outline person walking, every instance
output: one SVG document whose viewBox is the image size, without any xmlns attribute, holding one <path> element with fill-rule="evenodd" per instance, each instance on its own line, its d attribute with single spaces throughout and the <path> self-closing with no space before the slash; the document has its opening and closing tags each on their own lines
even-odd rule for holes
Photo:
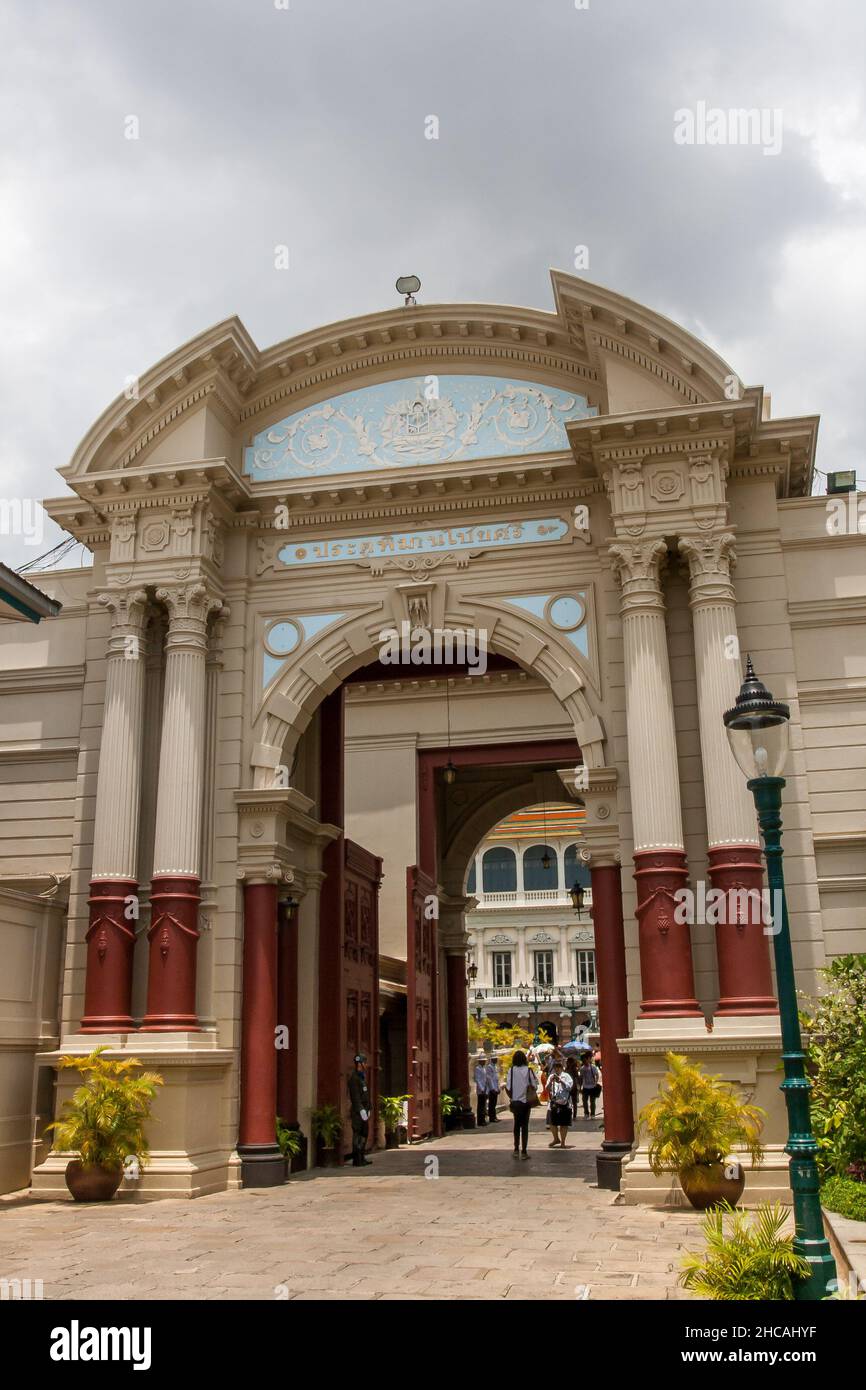
<svg viewBox="0 0 866 1390">
<path fill-rule="evenodd" d="M 505 1087 L 514 1121 L 514 1144 L 513 1155 L 515 1159 L 520 1155 L 526 1161 L 529 1157 L 527 1150 L 530 1112 L 534 1105 L 538 1103 L 538 1080 L 536 1074 L 528 1064 L 526 1054 L 520 1049 L 513 1054 L 512 1064 L 506 1076 Z"/>
<path fill-rule="evenodd" d="M 479 1054 L 476 1063 L 474 1075 L 476 1090 L 476 1122 L 479 1127 L 487 1124 L 487 1088 L 488 1084 L 486 1059 L 483 1054 Z"/>
<path fill-rule="evenodd" d="M 553 1138 L 549 1147 L 566 1147 L 566 1135 L 572 1120 L 571 1096 L 573 1083 L 572 1079 L 566 1071 L 561 1057 L 554 1061 L 549 1083 L 550 1101 L 550 1127 Z"/>
<path fill-rule="evenodd" d="M 572 1082 L 570 1094 L 570 1101 L 572 1112 L 572 1118 L 576 1120 L 581 1091 L 578 1059 L 573 1055 L 569 1055 L 565 1069 Z"/>
<path fill-rule="evenodd" d="M 501 1085 L 497 1058 L 491 1056 L 486 1065 L 487 1088 L 487 1118 L 489 1122 L 498 1122 L 497 1107 Z"/>
<path fill-rule="evenodd" d="M 581 1091 L 584 1117 L 594 1117 L 596 1112 L 596 1101 L 601 1089 L 600 1084 L 600 1073 L 590 1054 L 585 1060 L 580 1072 Z"/>
<path fill-rule="evenodd" d="M 372 1161 L 366 1157 L 366 1146 L 369 1134 L 369 1122 L 371 1110 L 371 1099 L 366 1078 L 366 1057 L 362 1054 L 356 1054 L 353 1059 L 354 1069 L 348 1079 L 348 1089 L 350 1104 L 353 1141 L 352 1152 L 352 1166 L 370 1166 Z"/>
</svg>

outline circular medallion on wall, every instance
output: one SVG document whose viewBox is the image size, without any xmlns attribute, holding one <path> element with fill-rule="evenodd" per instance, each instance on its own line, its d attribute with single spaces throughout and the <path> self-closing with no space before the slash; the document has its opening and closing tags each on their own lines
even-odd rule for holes
<svg viewBox="0 0 866 1390">
<path fill-rule="evenodd" d="M 302 641 L 302 635 L 299 625 L 291 620 L 280 620 L 272 624 L 267 630 L 265 636 L 265 648 L 271 655 L 281 657 L 287 656 L 293 652 Z"/>
<path fill-rule="evenodd" d="M 580 597 L 570 594 L 562 594 L 554 596 L 547 601 L 544 612 L 545 619 L 559 631 L 572 632 L 582 625 L 586 617 L 586 607 L 584 602 Z"/>
</svg>

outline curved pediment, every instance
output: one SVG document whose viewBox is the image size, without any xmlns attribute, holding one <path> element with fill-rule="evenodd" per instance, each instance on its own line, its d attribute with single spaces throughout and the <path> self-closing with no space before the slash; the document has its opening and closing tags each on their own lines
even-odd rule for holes
<svg viewBox="0 0 866 1390">
<path fill-rule="evenodd" d="M 552 426 L 568 397 L 576 401 L 574 419 L 585 415 L 723 400 L 730 370 L 712 350 L 669 320 L 623 297 L 561 272 L 552 272 L 556 312 L 484 304 L 420 305 L 394 309 L 320 327 L 261 351 L 237 318 L 230 318 L 192 339 L 131 383 L 94 424 L 61 474 L 69 480 L 191 460 L 225 458 L 240 473 L 246 450 L 251 450 L 251 478 L 262 473 L 262 451 L 281 444 L 283 464 L 298 473 L 274 473 L 274 456 L 265 461 L 274 477 L 360 471 L 361 461 L 377 470 L 411 458 L 424 462 L 423 451 L 411 455 L 406 424 L 387 418 L 386 411 L 417 395 L 416 383 L 435 373 L 448 382 L 447 396 L 458 418 L 450 423 L 443 406 L 434 411 L 438 433 L 430 427 L 429 402 L 423 397 L 428 439 L 443 438 L 453 459 L 564 449 L 568 444 Z M 370 439 L 356 428 L 353 454 L 349 437 L 359 414 L 363 425 L 367 390 L 378 390 L 383 404 Z M 311 425 L 329 405 L 335 410 L 324 431 Z M 542 420 L 540 392 L 553 401 L 548 419 Z M 472 412 L 481 404 L 483 417 L 473 439 Z M 343 425 L 340 464 L 331 457 Z M 533 416 L 545 427 L 540 435 L 533 430 Z M 283 429 L 283 439 L 267 438 Z"/>
<path fill-rule="evenodd" d="M 346 392 L 292 414 L 256 435 L 244 456 L 244 472 L 254 481 L 337 475 L 383 469 L 514 455 L 570 450 L 565 422 L 596 414 L 584 395 L 522 380 L 482 375 L 434 375 L 398 379 Z"/>
</svg>

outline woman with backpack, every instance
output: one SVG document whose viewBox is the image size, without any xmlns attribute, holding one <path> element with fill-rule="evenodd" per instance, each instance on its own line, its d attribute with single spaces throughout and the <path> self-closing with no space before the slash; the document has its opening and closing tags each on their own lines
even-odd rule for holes
<svg viewBox="0 0 866 1390">
<path fill-rule="evenodd" d="M 513 1054 L 512 1064 L 506 1077 L 505 1086 L 514 1120 L 514 1144 L 513 1155 L 516 1159 L 519 1153 L 524 1160 L 530 1158 L 527 1151 L 530 1111 L 538 1103 L 538 1081 L 535 1073 L 528 1064 L 526 1054 L 520 1049 Z"/>
<path fill-rule="evenodd" d="M 588 1054 L 580 1070 L 580 1083 L 584 1117 L 594 1117 L 596 1112 L 596 1101 L 601 1090 L 599 1069 L 592 1060 L 592 1054 Z"/>
</svg>

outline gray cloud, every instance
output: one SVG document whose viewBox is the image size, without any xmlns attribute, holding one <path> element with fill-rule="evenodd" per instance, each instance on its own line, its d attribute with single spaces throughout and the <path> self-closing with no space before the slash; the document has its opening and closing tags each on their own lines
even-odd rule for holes
<svg viewBox="0 0 866 1390">
<path fill-rule="evenodd" d="M 862 63 L 865 15 L 856 0 L 839 0 L 828 10 L 794 0 L 712 7 L 676 0 L 590 0 L 589 11 L 576 11 L 571 0 L 291 0 L 288 12 L 265 0 L 107 0 L 49 5 L 36 0 L 7 0 L 0 39 L 3 210 L 0 214 L 0 309 L 3 319 L 0 496 L 58 494 L 63 486 L 54 473 L 124 381 L 203 328 L 236 311 L 262 346 L 315 325 L 395 304 L 394 277 L 411 270 L 423 277 L 423 301 L 486 300 L 551 307 L 548 268 L 571 269 L 575 244 L 590 246 L 589 277 L 659 309 L 706 337 L 750 382 L 762 381 L 773 394 L 775 413 L 822 412 L 820 466 L 858 466 L 866 414 L 856 361 L 866 296 L 861 254 L 866 178 Z M 754 148 L 680 147 L 673 141 L 673 112 L 696 104 L 783 109 L 783 153 L 770 159 Z M 33 557 L 34 549 L 2 536 L 0 547 L 13 564 Z M 274 270 L 274 245 L 289 245 L 291 270 Z M 424 139 L 424 118 L 439 117 L 440 139 Z M 140 140 L 124 139 L 124 118 L 140 120 Z"/>
</svg>

